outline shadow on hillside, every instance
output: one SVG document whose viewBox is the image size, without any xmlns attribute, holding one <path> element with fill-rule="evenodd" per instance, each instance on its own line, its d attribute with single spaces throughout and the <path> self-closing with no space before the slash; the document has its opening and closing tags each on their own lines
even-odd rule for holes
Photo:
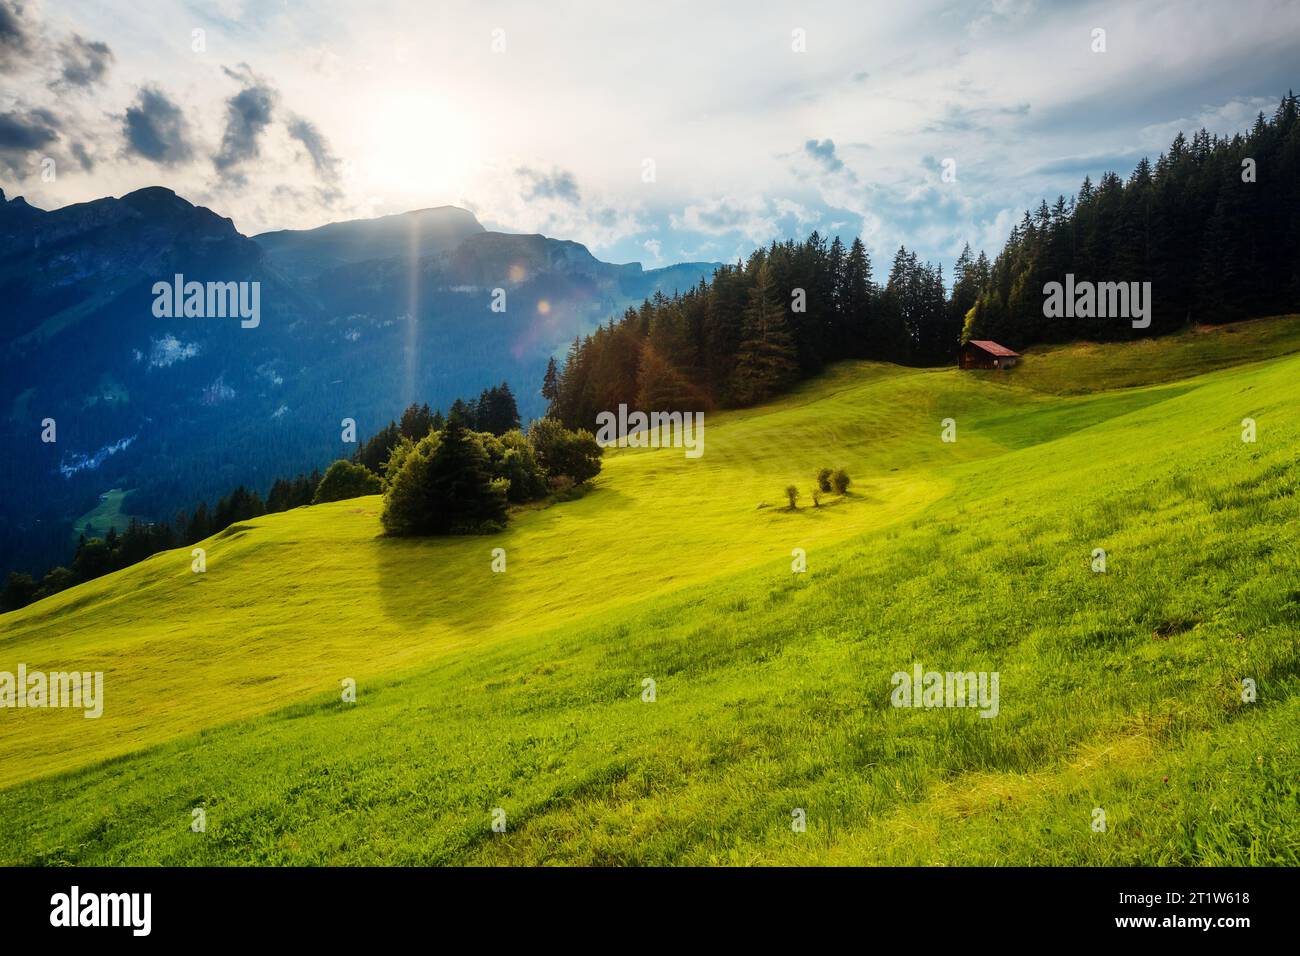
<svg viewBox="0 0 1300 956">
<path fill-rule="evenodd" d="M 500 619 L 511 606 L 514 590 L 511 561 L 518 557 L 510 553 L 510 536 L 498 534 L 436 538 L 391 538 L 380 536 L 375 539 L 377 588 L 385 617 L 391 622 L 405 628 L 419 628 L 434 625 L 461 630 L 480 627 Z M 506 572 L 492 572 L 494 548 L 506 549 Z"/>
<path fill-rule="evenodd" d="M 991 439 L 1007 448 L 1020 449 L 1055 440 L 1115 418 L 1141 411 L 1181 396 L 1195 389 L 1196 385 L 1177 385 L 1158 388 L 1111 392 L 1088 398 L 1072 398 L 1053 404 L 1018 409 L 977 419 L 974 425 L 980 435 Z"/>
</svg>

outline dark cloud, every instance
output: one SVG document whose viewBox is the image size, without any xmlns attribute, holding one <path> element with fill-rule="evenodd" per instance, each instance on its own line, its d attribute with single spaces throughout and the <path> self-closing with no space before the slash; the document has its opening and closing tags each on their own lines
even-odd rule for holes
<svg viewBox="0 0 1300 956">
<path fill-rule="evenodd" d="M 74 142 L 70 148 L 74 157 L 85 171 L 92 172 L 94 168 L 95 162 L 94 157 L 89 153 L 84 145 L 80 142 Z"/>
<path fill-rule="evenodd" d="M 266 82 L 256 77 L 245 63 L 236 70 L 224 69 L 227 75 L 245 84 L 244 88 L 227 101 L 227 122 L 220 150 L 213 159 L 214 165 L 222 175 L 237 181 L 243 178 L 232 171 L 233 167 L 260 155 L 260 136 L 272 121 L 277 98 L 276 91 Z"/>
<path fill-rule="evenodd" d="M 525 182 L 522 193 L 524 199 L 529 200 L 542 198 L 557 199 L 575 205 L 580 202 L 580 193 L 574 176 L 571 172 L 555 169 L 549 174 L 521 166 L 515 171 Z"/>
<path fill-rule="evenodd" d="M 287 126 L 289 135 L 302 144 L 307 151 L 319 176 L 326 182 L 335 183 L 339 180 L 340 166 L 339 161 L 333 153 L 329 143 L 317 127 L 307 119 L 300 117 L 292 117 Z"/>
<path fill-rule="evenodd" d="M 31 170 L 32 154 L 44 149 L 58 140 L 60 124 L 53 114 L 43 108 L 27 111 L 16 110 L 0 113 L 0 170 L 17 179 L 25 177 Z"/>
<path fill-rule="evenodd" d="M 194 152 L 189 140 L 189 127 L 179 107 L 157 88 L 145 87 L 138 92 L 135 103 L 127 109 L 124 118 L 124 132 L 128 153 L 134 153 L 163 165 L 173 165 L 189 160 Z"/>
<path fill-rule="evenodd" d="M 53 114 L 43 108 L 29 111 L 13 111 L 0 114 L 0 150 L 24 152 L 41 148 L 58 139 L 59 123 Z"/>
<path fill-rule="evenodd" d="M 114 59 L 112 52 L 107 44 L 99 41 L 88 41 L 74 33 L 71 38 L 60 45 L 60 55 L 63 61 L 62 80 L 65 84 L 75 87 L 88 87 L 103 79 Z"/>
<path fill-rule="evenodd" d="M 32 37 L 23 18 L 23 7 L 12 0 L 0 0 L 0 73 L 11 72 L 17 68 L 20 62 L 29 55 L 33 47 Z"/>
<path fill-rule="evenodd" d="M 828 138 L 823 140 L 809 139 L 804 146 L 805 152 L 830 172 L 837 172 L 843 168 L 844 164 L 836 155 L 835 143 Z"/>
</svg>

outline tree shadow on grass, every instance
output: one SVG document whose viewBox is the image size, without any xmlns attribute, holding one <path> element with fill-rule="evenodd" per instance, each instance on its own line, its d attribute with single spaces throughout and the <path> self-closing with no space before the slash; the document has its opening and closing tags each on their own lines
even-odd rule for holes
<svg viewBox="0 0 1300 956">
<path fill-rule="evenodd" d="M 460 631 L 480 628 L 502 618 L 512 603 L 515 587 L 510 571 L 510 536 L 506 534 L 399 538 L 380 535 L 374 539 L 378 590 L 384 614 L 389 621 L 405 628 L 420 628 L 436 625 Z M 506 549 L 506 571 L 493 572 L 494 548 Z"/>
</svg>

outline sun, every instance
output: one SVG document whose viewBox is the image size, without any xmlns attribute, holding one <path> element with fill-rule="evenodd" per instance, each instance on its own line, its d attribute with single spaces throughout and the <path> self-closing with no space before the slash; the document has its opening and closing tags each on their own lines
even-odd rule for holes
<svg viewBox="0 0 1300 956">
<path fill-rule="evenodd" d="M 478 125 L 467 112 L 457 109 L 444 97 L 433 91 L 408 90 L 375 96 L 373 107 L 362 120 L 366 145 L 364 171 L 369 189 L 388 195 L 449 199 L 461 194 L 478 165 Z"/>
</svg>

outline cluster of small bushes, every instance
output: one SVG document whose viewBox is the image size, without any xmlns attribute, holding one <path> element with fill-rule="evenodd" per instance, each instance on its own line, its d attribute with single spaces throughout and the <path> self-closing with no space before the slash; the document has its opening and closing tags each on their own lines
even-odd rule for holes
<svg viewBox="0 0 1300 956">
<path fill-rule="evenodd" d="M 820 507 L 823 495 L 833 492 L 839 495 L 845 495 L 852 482 L 851 478 L 844 468 L 833 469 L 827 468 L 821 468 L 818 473 L 811 494 L 814 507 Z M 786 487 L 785 494 L 791 510 L 797 509 L 800 493 L 796 485 L 791 484 Z"/>
</svg>

